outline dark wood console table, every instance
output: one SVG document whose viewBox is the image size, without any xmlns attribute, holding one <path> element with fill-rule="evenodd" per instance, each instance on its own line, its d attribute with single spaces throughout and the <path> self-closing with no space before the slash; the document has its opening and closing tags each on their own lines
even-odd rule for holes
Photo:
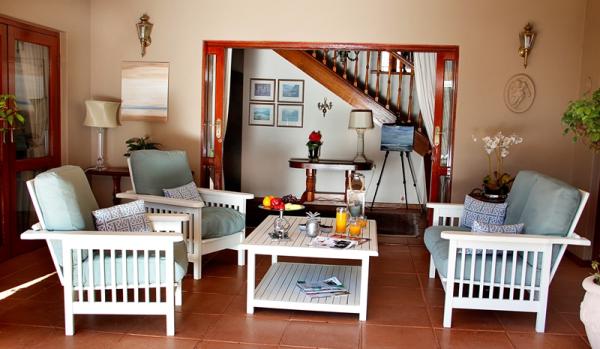
<svg viewBox="0 0 600 349">
<path fill-rule="evenodd" d="M 112 200 L 114 205 L 120 204 L 121 199 L 115 197 L 117 193 L 121 192 L 121 177 L 129 177 L 129 171 L 127 167 L 109 167 L 102 170 L 98 170 L 92 167 L 85 170 L 85 173 L 91 186 L 92 181 L 92 176 L 111 176 L 113 181 L 113 191 Z"/>
<path fill-rule="evenodd" d="M 315 200 L 319 194 L 333 194 L 331 193 L 321 193 L 316 191 L 316 176 L 317 170 L 332 170 L 345 171 L 345 191 L 342 196 L 345 202 L 349 179 L 354 171 L 369 170 L 373 169 L 373 162 L 369 161 L 364 163 L 359 163 L 348 160 L 343 160 L 321 159 L 317 162 L 311 162 L 305 158 L 293 158 L 289 160 L 289 167 L 291 168 L 306 169 L 306 187 L 304 192 L 301 197 L 302 202 L 310 202 Z M 340 193 L 332 193 L 335 194 L 342 194 Z"/>
</svg>

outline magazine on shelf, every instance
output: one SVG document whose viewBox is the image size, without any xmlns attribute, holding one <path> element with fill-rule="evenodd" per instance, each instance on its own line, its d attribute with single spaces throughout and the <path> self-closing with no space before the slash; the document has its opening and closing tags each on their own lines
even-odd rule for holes
<svg viewBox="0 0 600 349">
<path fill-rule="evenodd" d="M 308 296 L 312 298 L 320 298 L 332 296 L 347 295 L 349 293 L 346 287 L 341 283 L 337 277 L 333 276 L 327 279 L 315 282 L 309 282 L 302 280 L 298 280 L 296 284 L 301 290 L 304 293 Z"/>
<path fill-rule="evenodd" d="M 322 236 L 318 236 L 311 241 L 310 245 L 314 247 L 325 247 L 343 249 L 348 249 L 353 247 L 357 245 L 357 241 L 355 241 L 345 238 L 330 237 Z"/>
</svg>

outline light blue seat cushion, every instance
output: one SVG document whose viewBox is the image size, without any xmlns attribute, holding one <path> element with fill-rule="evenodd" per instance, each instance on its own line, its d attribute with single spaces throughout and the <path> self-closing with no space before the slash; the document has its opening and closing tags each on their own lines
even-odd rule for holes
<svg viewBox="0 0 600 349">
<path fill-rule="evenodd" d="M 194 181 L 188 162 L 186 152 L 182 151 L 138 150 L 131 153 L 130 160 L 131 170 L 136 193 L 141 194 L 163 196 L 163 189 L 179 187 Z"/>
<path fill-rule="evenodd" d="M 91 212 L 99 208 L 83 170 L 79 167 L 67 165 L 44 172 L 36 176 L 34 180 L 34 186 L 41 213 L 46 229 L 50 231 L 64 231 L 95 230 Z M 62 245 L 60 241 L 50 241 L 58 262 L 62 267 Z"/>
<path fill-rule="evenodd" d="M 207 239 L 223 237 L 239 232 L 245 228 L 245 215 L 236 210 L 230 208 L 216 207 L 205 207 L 201 209 L 202 215 L 202 239 Z"/>
<path fill-rule="evenodd" d="M 426 229 L 424 235 L 424 242 L 432 257 L 437 270 L 444 279 L 447 275 L 449 254 L 449 240 L 441 238 L 441 231 L 469 231 L 468 229 L 460 227 L 440 226 L 433 226 Z M 481 279 L 481 272 L 482 260 L 485 255 L 485 267 L 483 276 L 484 282 L 489 282 L 492 276 L 492 270 L 495 269 L 494 274 L 494 282 L 498 283 L 502 283 L 502 254 L 496 255 L 496 262 L 494 268 L 492 268 L 493 256 L 486 254 L 477 254 L 476 258 L 474 271 L 472 279 L 478 283 Z M 525 269 L 525 275 L 524 284 L 530 286 L 532 275 L 532 267 L 527 262 L 524 268 L 522 255 L 520 254 L 513 259 L 516 264 L 514 276 L 515 280 L 515 285 L 521 285 L 523 269 Z M 511 283 L 512 278 L 513 254 L 507 253 L 504 275 L 504 284 L 507 285 Z M 472 254 L 467 253 L 465 259 L 465 264 L 463 280 L 471 280 L 471 268 Z M 457 256 L 455 267 L 455 278 L 460 278 L 460 270 L 463 256 L 461 252 Z M 536 285 L 539 285 L 540 279 L 540 273 L 536 273 Z"/>
<path fill-rule="evenodd" d="M 174 244 L 175 276 L 175 282 L 181 281 L 187 272 L 188 262 L 186 244 L 182 241 Z M 122 286 L 123 282 L 123 257 L 121 251 L 116 251 L 115 266 L 116 271 L 115 276 L 116 286 Z M 127 284 L 131 286 L 135 284 L 134 265 L 134 259 L 133 252 L 127 252 L 126 263 Z M 94 286 L 101 286 L 100 270 L 101 259 L 99 252 L 94 252 L 93 263 L 93 282 Z M 105 276 L 104 285 L 108 286 L 112 285 L 111 263 L 110 252 L 105 250 L 104 259 L 104 266 Z M 146 276 L 144 271 L 144 253 L 140 251 L 137 257 L 138 285 L 143 285 L 146 281 Z M 148 278 L 151 285 L 156 282 L 156 258 L 153 251 L 149 251 L 149 267 Z M 82 263 L 82 272 L 83 286 L 88 286 L 90 282 L 89 273 L 89 269 L 90 257 Z M 165 269 L 166 265 L 165 256 L 159 258 L 160 281 L 165 282 Z M 73 266 L 73 285 L 78 286 L 78 274 L 77 265 Z"/>
<path fill-rule="evenodd" d="M 524 234 L 546 235 L 566 236 L 575 216 L 581 200 L 581 195 L 578 189 L 561 181 L 533 171 L 519 171 L 507 200 L 508 205 L 505 224 L 525 223 Z"/>
</svg>

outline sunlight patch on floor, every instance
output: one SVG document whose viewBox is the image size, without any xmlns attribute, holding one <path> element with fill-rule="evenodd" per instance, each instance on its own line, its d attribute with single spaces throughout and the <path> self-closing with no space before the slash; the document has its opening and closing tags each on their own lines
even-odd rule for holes
<svg viewBox="0 0 600 349">
<path fill-rule="evenodd" d="M 5 291 L 0 292 L 0 300 L 2 300 L 9 297 L 15 293 L 23 289 L 27 288 L 36 284 L 56 274 L 56 272 L 52 272 L 52 273 L 45 275 L 33 280 L 27 282 L 17 286 Z"/>
</svg>

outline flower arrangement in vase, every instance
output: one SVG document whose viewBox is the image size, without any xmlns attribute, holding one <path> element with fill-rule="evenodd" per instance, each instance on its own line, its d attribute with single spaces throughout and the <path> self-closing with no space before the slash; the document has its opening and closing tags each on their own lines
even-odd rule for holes
<svg viewBox="0 0 600 349">
<path fill-rule="evenodd" d="M 489 196 L 495 195 L 499 196 L 503 196 L 507 195 L 514 179 L 509 173 L 504 172 L 504 160 L 510 153 L 510 147 L 523 142 L 523 138 L 515 134 L 508 136 L 503 135 L 501 131 L 492 136 L 486 136 L 481 139 L 483 143 L 484 149 L 488 157 L 488 173 L 483 179 L 484 193 Z"/>
<path fill-rule="evenodd" d="M 306 144 L 309 153 L 308 158 L 310 162 L 318 162 L 320 154 L 320 148 L 323 143 L 322 140 L 322 136 L 320 131 L 312 131 L 309 136 Z"/>
</svg>

